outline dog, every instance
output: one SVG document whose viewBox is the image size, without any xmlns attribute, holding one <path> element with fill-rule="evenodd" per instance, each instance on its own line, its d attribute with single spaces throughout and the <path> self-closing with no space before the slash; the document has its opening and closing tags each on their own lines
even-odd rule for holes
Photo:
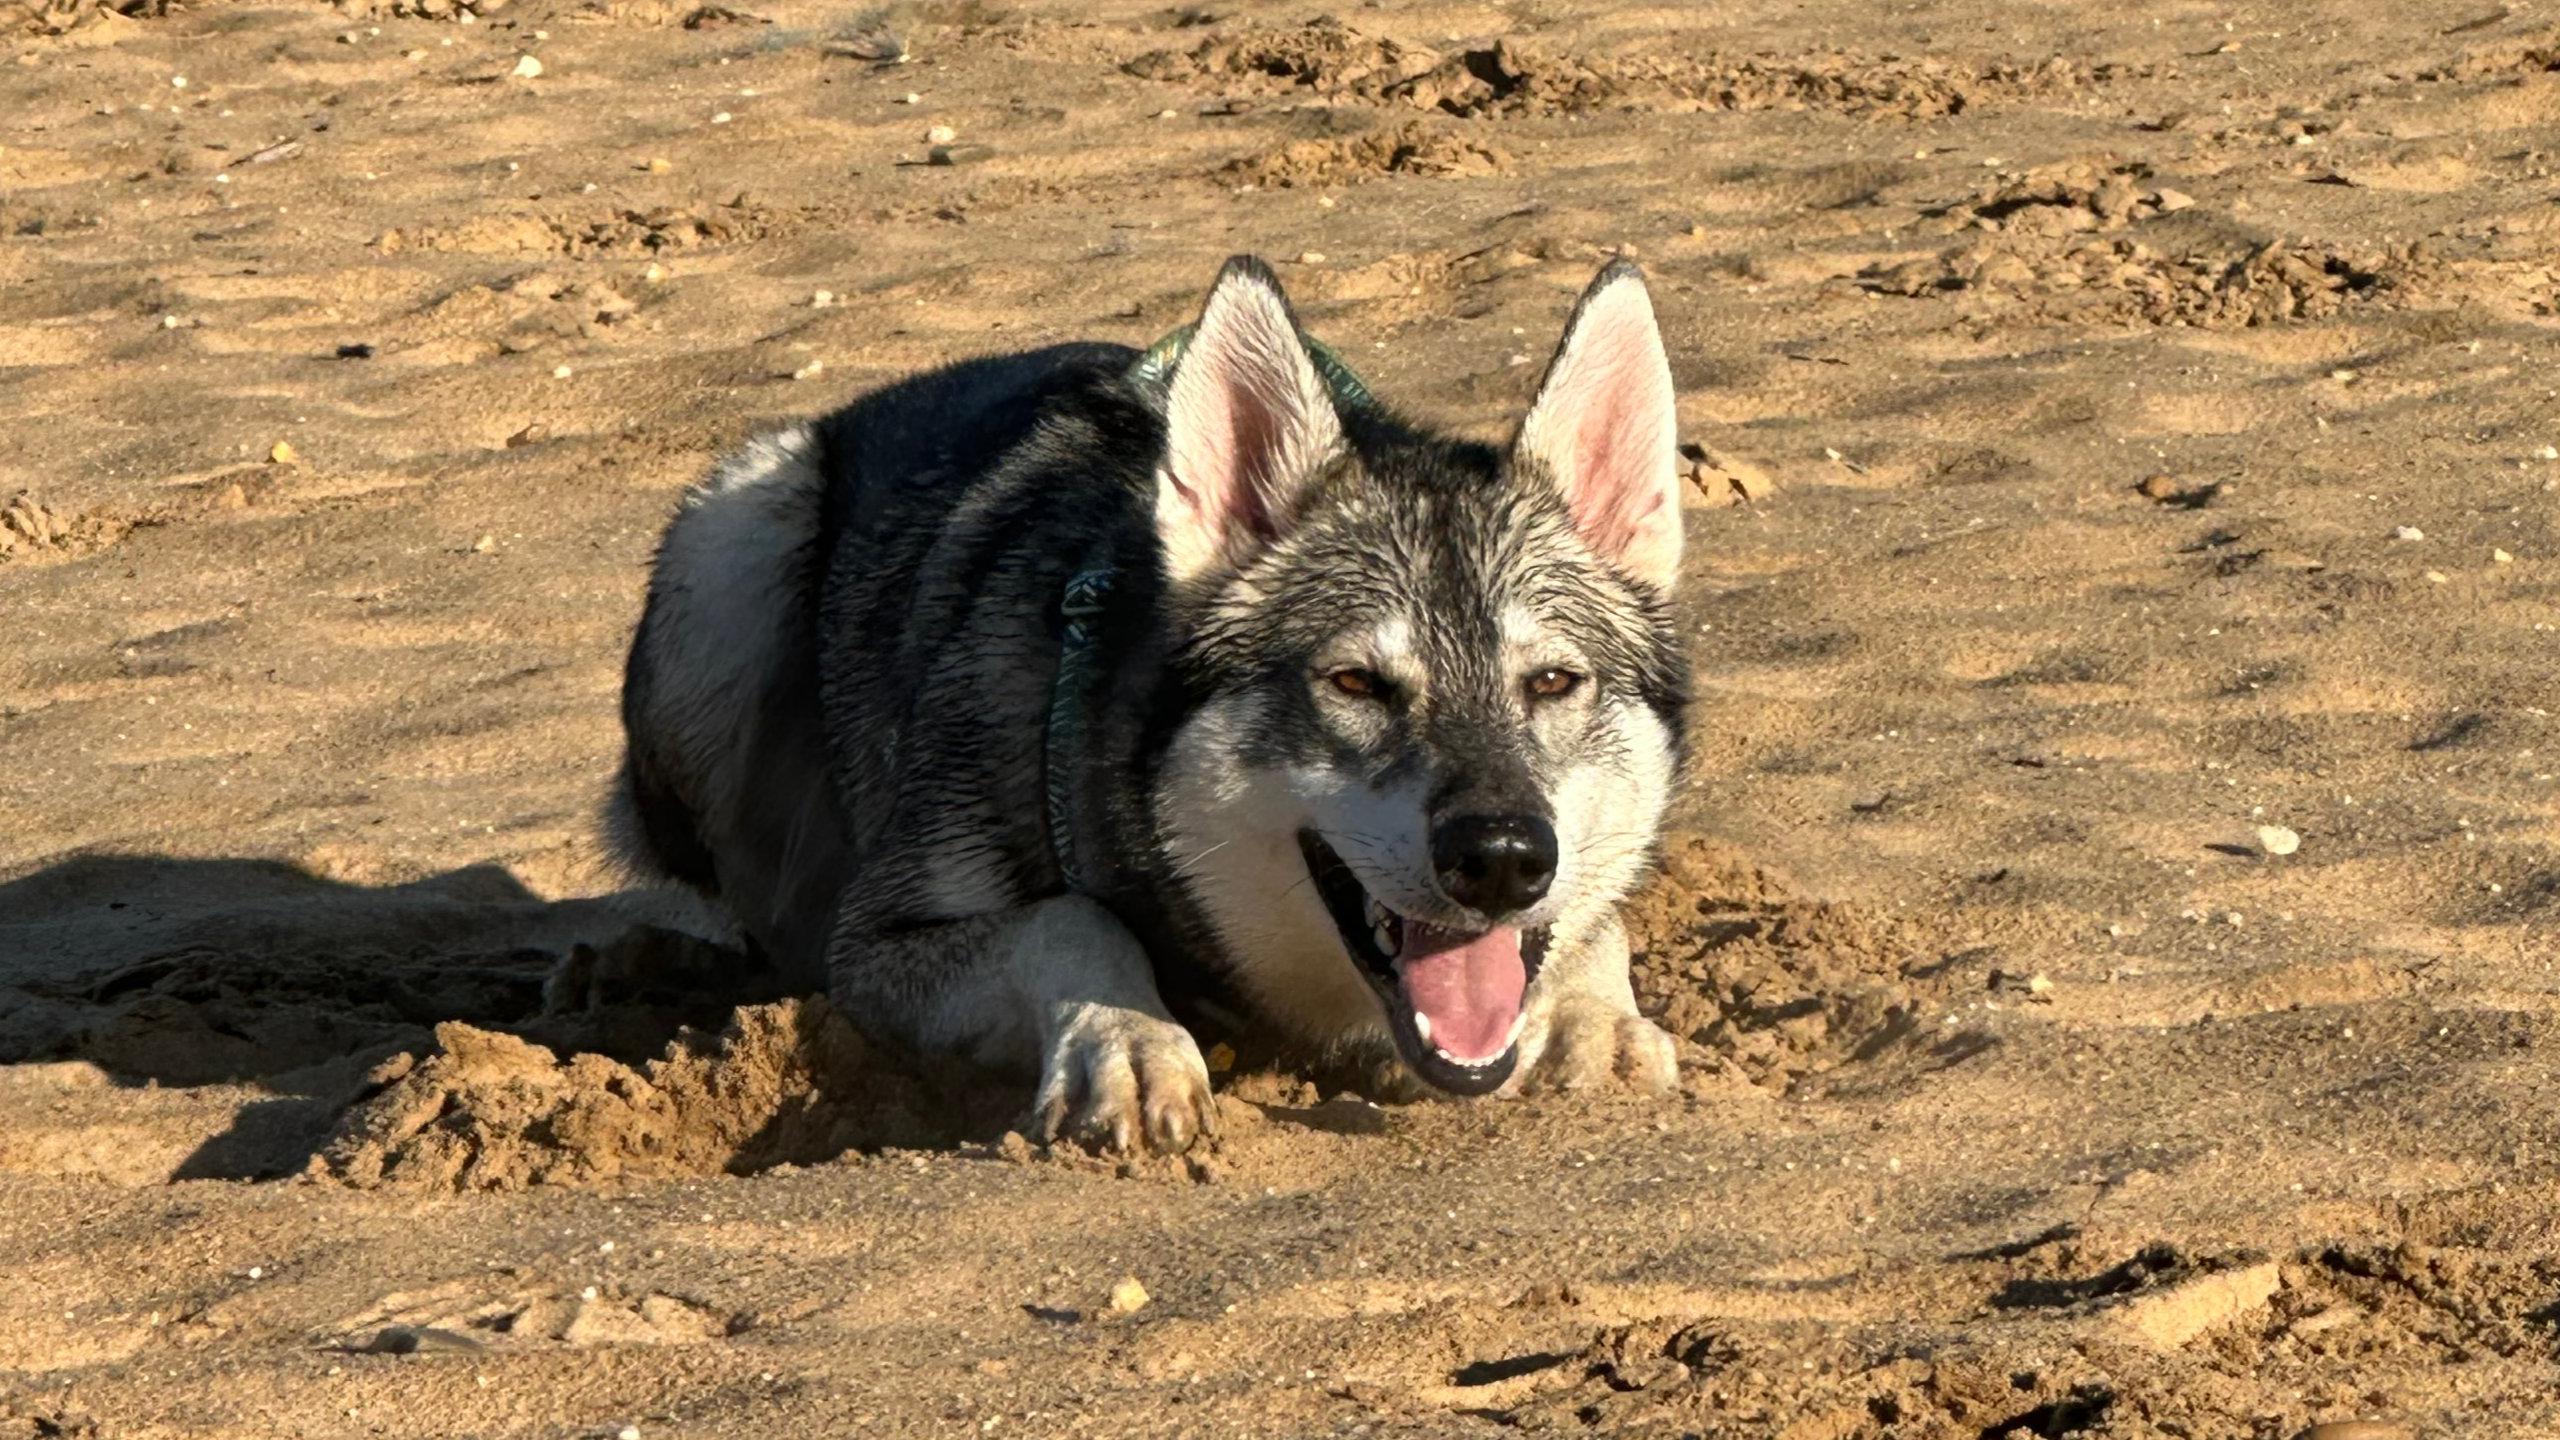
<svg viewBox="0 0 2560 1440">
<path fill-rule="evenodd" d="M 607 819 L 628 864 L 711 895 L 792 985 L 823 990 L 865 1031 L 902 1050 L 1037 1073 L 1031 1120 L 1044 1139 L 1179 1152 L 1215 1126 L 1209 1072 L 1194 1031 L 1270 1036 L 1314 1054 L 1393 1056 L 1429 1090 L 1460 1096 L 1611 1082 L 1657 1092 L 1676 1083 L 1673 1040 L 1638 1012 L 1618 905 L 1648 874 L 1681 755 L 1688 676 L 1666 611 L 1682 547 L 1674 384 L 1645 283 L 1633 263 L 1610 263 L 1583 293 L 1509 446 L 1446 439 L 1394 416 L 1299 321 L 1270 269 L 1241 256 L 1224 266 L 1194 324 L 1151 351 L 1091 342 L 966 361 L 875 390 L 834 415 L 749 442 L 686 496 L 662 540 L 628 662 L 622 708 L 628 743 Z"/>
</svg>

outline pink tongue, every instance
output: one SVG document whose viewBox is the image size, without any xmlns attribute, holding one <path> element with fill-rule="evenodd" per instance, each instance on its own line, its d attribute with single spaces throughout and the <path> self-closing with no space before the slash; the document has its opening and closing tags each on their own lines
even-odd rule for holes
<svg viewBox="0 0 2560 1440">
<path fill-rule="evenodd" d="M 1473 936 L 1407 920 L 1404 950 L 1397 963 L 1406 998 L 1418 1015 L 1428 1019 L 1429 1044 L 1453 1059 L 1472 1064 L 1493 1060 L 1504 1050 L 1510 1027 L 1521 1012 L 1526 979 L 1518 928 L 1498 928 Z"/>
</svg>

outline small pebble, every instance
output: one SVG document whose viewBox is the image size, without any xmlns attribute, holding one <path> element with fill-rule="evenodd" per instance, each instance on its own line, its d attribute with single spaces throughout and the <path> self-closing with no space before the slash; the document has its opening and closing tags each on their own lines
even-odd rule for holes
<svg viewBox="0 0 2560 1440">
<path fill-rule="evenodd" d="M 617 1440 L 642 1440 L 642 1431 L 635 1425 L 626 1425 L 617 1430 Z"/>
<path fill-rule="evenodd" d="M 710 123 L 717 125 L 724 125 L 732 122 L 733 116 L 730 112 L 722 111 L 712 115 Z"/>
<path fill-rule="evenodd" d="M 2560 461 L 2560 446 L 2545 445 L 2536 452 L 2536 458 L 2547 461 Z"/>
<path fill-rule="evenodd" d="M 2313 1426 L 2302 1433 L 2301 1440 L 2413 1440 L 2413 1432 L 2406 1427 L 2395 1423 L 2371 1420 L 2330 1421 Z"/>
<path fill-rule="evenodd" d="M 973 144 L 943 144 L 932 146 L 928 152 L 928 163 L 935 166 L 955 166 L 980 162 L 992 156 L 993 152 L 988 146 Z"/>
<path fill-rule="evenodd" d="M 805 380 L 814 378 L 823 372 L 823 361 L 813 360 L 791 372 L 791 379 L 796 380 Z"/>
<path fill-rule="evenodd" d="M 544 73 L 544 67 L 541 61 L 530 55 L 521 55 L 511 72 L 514 77 L 527 79 L 539 77 Z"/>
<path fill-rule="evenodd" d="M 187 78 L 181 75 L 172 77 L 170 82 L 173 88 L 182 89 L 187 88 L 189 82 Z"/>
<path fill-rule="evenodd" d="M 1304 251 L 1297 257 L 1299 264 L 1316 265 L 1326 263 L 1328 257 L 1324 252 L 1310 251 Z"/>
<path fill-rule="evenodd" d="M 954 127 L 940 124 L 929 127 L 924 139 L 933 144 L 948 144 L 958 139 L 958 133 Z"/>
<path fill-rule="evenodd" d="M 919 93 L 909 92 L 898 98 L 897 103 L 912 106 L 920 104 L 923 98 Z"/>
<path fill-rule="evenodd" d="M 2278 825 L 2261 825 L 2256 828 L 2255 835 L 2260 847 L 2267 855 L 2280 857 L 2291 855 L 2300 848 L 2301 840 L 2299 835 L 2289 828 Z"/>
<path fill-rule="evenodd" d="M 2436 584 L 2449 584 L 2449 577 L 2442 572 L 2430 570 L 2424 573 L 2424 577 L 2428 582 Z"/>
<path fill-rule="evenodd" d="M 2500 564 L 2510 564 L 2515 560 L 2512 554 L 2502 549 L 2493 549 L 2492 554 L 2493 563 Z"/>
<path fill-rule="evenodd" d="M 298 465 L 302 459 L 293 445 L 288 441 L 280 440 L 271 447 L 269 458 L 272 463 L 283 465 Z"/>
<path fill-rule="evenodd" d="M 1163 120 L 1177 119 L 1178 111 L 1170 108 L 1158 112 L 1155 118 Z"/>
<path fill-rule="evenodd" d="M 471 546 L 472 552 L 480 554 L 486 554 L 493 553 L 497 547 L 497 542 L 492 534 L 483 534 L 476 538 Z"/>
<path fill-rule="evenodd" d="M 1110 1307 L 1116 1314 L 1132 1314 L 1145 1307 L 1152 1297 L 1138 1279 L 1131 1275 L 1122 1279 L 1112 1287 L 1109 1298 Z"/>
<path fill-rule="evenodd" d="M 574 374 L 572 367 L 563 364 L 555 367 L 552 373 L 554 379 L 568 379 Z"/>
<path fill-rule="evenodd" d="M 829 307 L 833 303 L 834 297 L 831 291 L 824 289 L 817 289 L 812 295 L 810 302 L 811 308 L 823 309 Z"/>
<path fill-rule="evenodd" d="M 671 162 L 663 157 L 653 157 L 646 161 L 642 168 L 653 174 L 666 174 L 673 168 Z"/>
<path fill-rule="evenodd" d="M 656 262 L 651 262 L 642 273 L 642 278 L 645 282 L 655 284 L 666 280 L 668 273 L 664 267 Z"/>
<path fill-rule="evenodd" d="M 2395 528 L 2393 534 L 2395 540 L 2407 542 L 2422 541 L 2425 537 L 2421 530 L 2413 526 L 2402 526 Z"/>
</svg>

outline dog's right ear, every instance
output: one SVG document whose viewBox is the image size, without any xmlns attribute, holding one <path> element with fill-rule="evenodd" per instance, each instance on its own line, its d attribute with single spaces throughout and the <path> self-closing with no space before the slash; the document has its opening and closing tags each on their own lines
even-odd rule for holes
<svg viewBox="0 0 2560 1440">
<path fill-rule="evenodd" d="M 1258 260 L 1240 256 L 1226 263 L 1172 375 L 1167 405 L 1167 446 L 1157 474 L 1156 522 L 1171 577 L 1178 583 L 1241 560 L 1282 533 L 1305 486 L 1340 449 L 1344 437 L 1330 394 L 1301 339 L 1294 316 L 1272 272 Z"/>
</svg>

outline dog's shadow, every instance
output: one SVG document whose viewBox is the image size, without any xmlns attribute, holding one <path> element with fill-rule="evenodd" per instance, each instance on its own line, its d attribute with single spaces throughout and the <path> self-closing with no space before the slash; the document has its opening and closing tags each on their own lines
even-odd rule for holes
<svg viewBox="0 0 2560 1440">
<path fill-rule="evenodd" d="M 275 860 L 83 854 L 0 884 L 0 1064 L 73 1061 L 80 1075 L 126 1088 L 227 1086 L 248 1089 L 227 1129 L 200 1142 L 171 1178 L 259 1178 L 301 1169 L 371 1064 L 432 1045 L 433 1028 L 447 1020 L 512 1033 L 563 1052 L 592 1050 L 634 1063 L 660 1053 L 686 1029 L 717 1031 L 736 1005 L 775 997 L 777 980 L 745 953 L 679 937 L 661 923 L 682 916 L 681 902 L 651 893 L 547 901 L 498 865 L 476 865 L 408 883 L 372 886 L 339 882 Z M 609 1000 L 564 992 L 595 978 L 596 956 L 630 952 L 640 947 L 681 963 L 618 968 Z"/>
</svg>

